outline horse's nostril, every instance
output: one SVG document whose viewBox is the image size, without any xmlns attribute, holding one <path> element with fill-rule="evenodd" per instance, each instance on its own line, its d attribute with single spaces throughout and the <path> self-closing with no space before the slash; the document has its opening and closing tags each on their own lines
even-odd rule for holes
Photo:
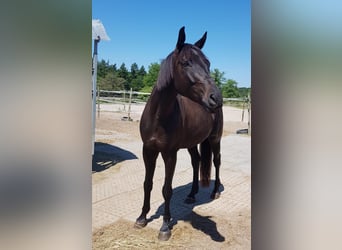
<svg viewBox="0 0 342 250">
<path fill-rule="evenodd" d="M 215 106 L 217 104 L 217 100 L 214 94 L 210 94 L 209 99 L 209 103 L 211 106 Z"/>
</svg>

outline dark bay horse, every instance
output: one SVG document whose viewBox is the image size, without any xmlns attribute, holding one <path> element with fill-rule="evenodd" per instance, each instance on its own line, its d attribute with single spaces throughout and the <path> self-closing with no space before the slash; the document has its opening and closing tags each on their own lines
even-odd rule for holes
<svg viewBox="0 0 342 250">
<path fill-rule="evenodd" d="M 162 226 L 159 235 L 159 239 L 167 240 L 171 237 L 170 222 L 171 217 L 170 210 L 170 202 L 172 195 L 172 181 L 174 174 L 177 156 L 177 151 L 181 148 L 187 148 L 191 156 L 191 161 L 193 168 L 193 181 L 191 191 L 187 198 L 186 202 L 195 202 L 195 196 L 198 191 L 199 167 L 202 186 L 209 186 L 212 155 L 216 173 L 215 185 L 211 197 L 218 198 L 220 185 L 219 170 L 221 160 L 220 147 L 223 125 L 222 102 L 222 95 L 210 75 L 210 63 L 201 50 L 205 44 L 207 32 L 194 45 L 185 43 L 185 32 L 183 26 L 179 32 L 178 40 L 175 50 L 162 62 L 157 82 L 146 105 L 141 118 L 140 131 L 143 144 L 143 156 L 145 167 L 144 194 L 144 201 L 141 215 L 136 219 L 135 227 L 140 228 L 146 226 L 147 222 L 146 216 L 150 209 L 150 199 L 157 156 L 160 152 L 165 164 L 165 179 L 162 193 L 165 200 L 165 207 Z M 200 154 L 196 147 L 200 143 Z"/>
</svg>

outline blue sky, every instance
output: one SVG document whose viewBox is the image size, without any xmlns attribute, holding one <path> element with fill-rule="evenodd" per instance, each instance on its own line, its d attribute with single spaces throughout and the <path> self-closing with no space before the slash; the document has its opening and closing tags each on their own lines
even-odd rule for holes
<svg viewBox="0 0 342 250">
<path fill-rule="evenodd" d="M 171 1 L 153 0 L 134 0 L 126 1 L 104 0 L 92 0 L 92 18 L 101 20 L 111 41 L 100 41 L 98 49 L 99 60 L 103 59 L 112 64 L 116 63 L 118 67 L 124 62 L 129 71 L 132 63 L 136 62 L 140 68 L 143 64 L 147 71 L 149 65 L 154 62 L 159 62 L 167 56 L 175 47 L 177 41 L 179 29 L 185 25 L 186 43 L 195 43 L 207 30 L 208 34 L 206 44 L 202 50 L 211 62 L 211 70 L 217 68 L 225 73 L 226 79 L 232 79 L 238 82 L 238 87 L 250 87 L 251 83 L 251 11 L 250 0 L 187 0 L 175 0 Z"/>
</svg>

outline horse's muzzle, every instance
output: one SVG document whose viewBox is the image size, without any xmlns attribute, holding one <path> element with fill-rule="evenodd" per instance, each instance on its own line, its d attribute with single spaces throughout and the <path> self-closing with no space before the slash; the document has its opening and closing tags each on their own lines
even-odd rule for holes
<svg viewBox="0 0 342 250">
<path fill-rule="evenodd" d="M 205 104 L 208 109 L 213 112 L 214 111 L 218 108 L 222 107 L 223 101 L 223 100 L 222 96 L 220 92 L 214 92 L 209 95 L 208 100 Z"/>
</svg>

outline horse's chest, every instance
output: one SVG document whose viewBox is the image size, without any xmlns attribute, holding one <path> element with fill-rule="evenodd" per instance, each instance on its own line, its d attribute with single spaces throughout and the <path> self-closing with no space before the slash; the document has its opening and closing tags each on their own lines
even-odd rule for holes
<svg viewBox="0 0 342 250">
<path fill-rule="evenodd" d="M 171 114 L 163 118 L 159 117 L 158 118 L 149 116 L 143 117 L 141 125 L 141 133 L 144 145 L 145 146 L 160 151 L 165 151 L 173 149 L 186 148 L 192 147 L 200 143 L 208 137 L 212 129 L 213 121 L 212 115 L 204 111 L 204 109 L 196 104 L 191 109 L 187 110 L 182 106 L 182 113 L 179 109 L 175 110 L 179 112 L 171 112 Z"/>
</svg>

